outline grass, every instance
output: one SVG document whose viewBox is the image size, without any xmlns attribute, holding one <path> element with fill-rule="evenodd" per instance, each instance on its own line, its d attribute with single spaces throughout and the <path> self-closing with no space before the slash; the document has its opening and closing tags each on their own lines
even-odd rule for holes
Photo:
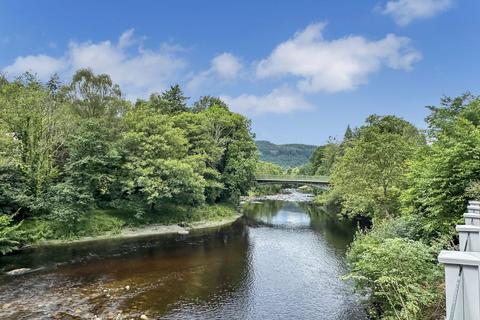
<svg viewBox="0 0 480 320">
<path fill-rule="evenodd" d="M 105 210 L 95 210 L 85 213 L 73 226 L 68 226 L 63 223 L 46 218 L 25 220 L 21 227 L 22 231 L 26 236 L 28 243 L 34 243 L 46 240 L 73 240 L 85 237 L 91 237 L 105 235 L 119 234 L 123 228 L 130 227 L 137 228 L 154 224 L 160 224 L 165 225 L 178 224 L 187 225 L 194 222 L 207 221 L 215 221 L 232 217 L 236 214 L 235 206 L 227 204 L 217 204 L 215 205 L 205 205 L 196 207 L 192 207 L 173 205 L 162 205 L 154 211 L 145 214 L 138 219 L 133 212 L 126 210 L 111 209 Z"/>
</svg>

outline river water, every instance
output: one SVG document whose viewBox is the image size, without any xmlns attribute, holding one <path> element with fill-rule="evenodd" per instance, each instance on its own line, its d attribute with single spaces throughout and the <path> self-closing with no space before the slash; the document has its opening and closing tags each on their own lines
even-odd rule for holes
<svg viewBox="0 0 480 320">
<path fill-rule="evenodd" d="M 233 225 L 206 233 L 199 232 L 188 236 L 154 237 L 125 241 L 120 240 L 27 251 L 19 255 L 8 256 L 0 259 L 0 269 L 10 269 L 14 267 L 44 268 L 38 271 L 20 276 L 0 276 L 0 319 L 123 319 L 139 319 L 142 314 L 154 319 L 366 319 L 363 309 L 350 284 L 339 278 L 347 271 L 344 258 L 347 245 L 352 241 L 355 227 L 351 222 L 339 221 L 336 217 L 306 203 L 267 200 L 246 205 L 245 211 L 246 217 Z"/>
</svg>

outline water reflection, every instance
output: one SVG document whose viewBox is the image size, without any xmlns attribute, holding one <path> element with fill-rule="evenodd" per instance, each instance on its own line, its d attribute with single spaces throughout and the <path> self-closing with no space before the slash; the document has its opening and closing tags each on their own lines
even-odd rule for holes
<svg viewBox="0 0 480 320">
<path fill-rule="evenodd" d="M 141 314 L 163 319 L 365 319 L 363 311 L 349 284 L 338 279 L 345 271 L 344 252 L 353 235 L 354 224 L 339 221 L 332 215 L 305 204 L 274 201 L 248 204 L 245 209 L 246 220 L 208 234 L 198 234 L 192 237 L 150 238 L 136 240 L 93 243 L 80 246 L 67 246 L 45 251 L 33 251 L 0 259 L 0 267 L 25 267 L 48 266 L 44 271 L 15 278 L 7 277 L 0 278 L 0 319 L 90 319 L 97 316 L 107 319 L 123 319 L 138 318 Z"/>
</svg>

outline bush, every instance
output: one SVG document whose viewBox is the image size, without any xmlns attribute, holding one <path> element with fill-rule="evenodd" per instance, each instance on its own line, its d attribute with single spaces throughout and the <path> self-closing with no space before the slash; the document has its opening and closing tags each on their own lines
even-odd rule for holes
<svg viewBox="0 0 480 320">
<path fill-rule="evenodd" d="M 95 236 L 109 234 L 119 234 L 126 223 L 119 218 L 109 214 L 105 211 L 100 210 L 96 210 L 81 217 L 76 228 L 78 231 L 75 235 L 79 237 L 86 236 Z"/>
<path fill-rule="evenodd" d="M 225 205 L 215 205 L 209 206 L 206 205 L 194 208 L 191 212 L 190 221 L 213 220 L 219 220 L 219 219 L 232 217 L 235 215 L 236 211 L 233 206 Z"/>
<path fill-rule="evenodd" d="M 398 221 L 394 220 L 382 223 L 368 233 L 362 232 L 358 233 L 356 238 L 348 252 L 347 259 L 352 271 L 346 278 L 354 279 L 358 291 L 368 295 L 370 304 L 369 313 L 373 318 L 390 319 L 437 319 L 443 311 L 442 307 L 443 291 L 441 287 L 443 278 L 442 268 L 436 263 L 436 249 L 420 241 L 409 239 L 402 236 L 416 237 L 416 230 L 411 221 L 402 219 Z"/>
<path fill-rule="evenodd" d="M 23 233 L 19 230 L 21 224 L 15 224 L 14 220 L 12 215 L 0 215 L 0 253 L 5 254 L 18 249 L 21 246 L 23 237 L 22 236 Z"/>
<path fill-rule="evenodd" d="M 340 212 L 341 210 L 341 195 L 333 189 L 323 191 L 314 198 L 314 203 L 320 206 L 324 206 L 327 211 L 336 212 Z"/>
</svg>

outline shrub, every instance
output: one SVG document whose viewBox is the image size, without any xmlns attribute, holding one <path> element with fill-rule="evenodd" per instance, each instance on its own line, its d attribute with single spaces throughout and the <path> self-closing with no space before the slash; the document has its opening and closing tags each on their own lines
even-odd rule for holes
<svg viewBox="0 0 480 320">
<path fill-rule="evenodd" d="M 23 237 L 22 236 L 23 233 L 19 230 L 21 224 L 15 224 L 14 220 L 12 215 L 0 215 L 0 253 L 5 254 L 18 249 L 21 246 Z"/>
<path fill-rule="evenodd" d="M 75 235 L 80 237 L 85 236 L 95 236 L 107 234 L 117 234 L 121 232 L 121 230 L 126 223 L 119 218 L 109 214 L 106 211 L 98 210 L 93 211 L 93 212 L 86 214 L 79 219 L 78 225 L 76 229 L 78 230 Z"/>
<path fill-rule="evenodd" d="M 390 319 L 436 319 L 442 310 L 443 289 L 441 289 L 443 277 L 442 269 L 436 262 L 436 253 L 435 249 L 420 241 L 406 238 L 401 236 L 415 236 L 415 228 L 409 225 L 410 221 L 392 221 L 381 224 L 368 233 L 362 232 L 358 234 L 347 255 L 347 259 L 352 271 L 346 278 L 354 279 L 357 290 L 368 295 L 370 304 L 369 313 L 373 318 Z"/>
</svg>

